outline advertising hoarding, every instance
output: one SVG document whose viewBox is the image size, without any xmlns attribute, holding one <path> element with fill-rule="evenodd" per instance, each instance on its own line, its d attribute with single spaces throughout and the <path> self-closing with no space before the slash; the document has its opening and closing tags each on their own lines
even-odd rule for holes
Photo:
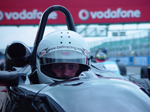
<svg viewBox="0 0 150 112">
<path fill-rule="evenodd" d="M 146 22 L 150 22 L 150 13 L 149 15 L 150 9 L 150 1 L 148 0 L 126 0 L 122 1 L 118 0 L 107 0 L 103 1 L 97 0 L 77 0 L 73 1 L 67 0 L 33 0 L 31 1 L 27 0 L 25 1 L 21 0 L 17 0 L 9 1 L 11 0 L 0 1 L 0 25 L 38 25 L 40 21 L 40 19 L 44 10 L 53 5 L 61 5 L 67 8 L 71 13 L 73 17 L 75 24 L 106 24 L 127 23 L 133 23 Z M 47 24 L 66 24 L 65 19 L 65 18 L 61 12 L 59 12 L 55 11 L 50 14 L 48 20 Z"/>
</svg>

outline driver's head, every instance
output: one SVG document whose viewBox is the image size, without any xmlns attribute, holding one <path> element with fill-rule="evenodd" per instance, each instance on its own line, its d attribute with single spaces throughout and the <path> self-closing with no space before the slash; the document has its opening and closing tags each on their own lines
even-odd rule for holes
<svg viewBox="0 0 150 112">
<path fill-rule="evenodd" d="M 79 76 L 82 71 L 87 71 L 90 65 L 90 56 L 89 52 L 90 52 L 87 44 L 84 40 L 82 36 L 75 32 L 66 30 L 68 31 L 56 31 L 49 34 L 42 39 L 37 49 L 37 70 L 38 76 L 40 83 L 44 83 L 52 81 L 59 81 L 61 80 Z"/>
<path fill-rule="evenodd" d="M 108 56 L 104 53 L 100 51 L 100 52 L 97 53 L 95 57 L 96 61 L 98 62 L 102 62 L 106 61 L 107 57 Z"/>
</svg>

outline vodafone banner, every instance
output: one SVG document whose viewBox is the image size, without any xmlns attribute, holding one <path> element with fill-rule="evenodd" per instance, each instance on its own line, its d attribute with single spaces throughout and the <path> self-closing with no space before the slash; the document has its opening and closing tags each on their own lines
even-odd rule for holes
<svg viewBox="0 0 150 112">
<path fill-rule="evenodd" d="M 53 5 L 61 5 L 66 7 L 71 13 L 73 17 L 75 24 L 95 24 L 93 23 L 102 24 L 123 23 L 129 23 L 146 22 L 150 22 L 150 13 L 149 15 L 150 9 L 150 1 L 148 0 L 131 0 L 124 0 L 126 1 L 115 0 L 115 2 L 112 2 L 112 0 L 107 0 L 103 1 L 97 0 L 78 0 L 74 1 L 66 0 L 31 0 L 33 1 L 28 0 L 24 1 L 18 0 L 9 1 L 11 0 L 6 0 L 4 1 L 0 1 L 0 25 L 38 25 L 43 12 L 45 10 L 49 7 Z M 65 17 L 61 12 L 55 11 L 49 15 L 47 24 L 66 24 Z"/>
</svg>

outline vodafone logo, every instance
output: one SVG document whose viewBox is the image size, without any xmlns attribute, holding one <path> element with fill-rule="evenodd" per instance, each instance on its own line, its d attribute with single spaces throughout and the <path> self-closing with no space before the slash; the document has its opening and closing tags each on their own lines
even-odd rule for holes
<svg viewBox="0 0 150 112">
<path fill-rule="evenodd" d="M 17 19 L 24 20 L 30 20 L 41 19 L 43 12 L 36 10 L 38 9 L 34 9 L 31 11 L 26 11 L 26 9 L 24 9 L 20 12 L 14 12 L 16 11 L 12 12 L 2 12 L 0 9 L 0 20 L 1 22 L 4 18 L 4 17 L 8 20 L 19 20 Z M 53 12 L 49 14 L 48 19 L 57 19 L 57 15 L 58 16 L 56 12 Z"/>
<path fill-rule="evenodd" d="M 123 10 L 120 8 L 119 8 L 116 10 L 112 10 L 109 8 L 105 11 L 89 11 L 85 9 L 81 9 L 78 14 L 79 18 L 82 20 L 88 20 L 89 18 L 96 19 L 101 19 L 105 18 L 103 19 L 118 18 L 137 18 L 141 17 L 141 13 L 140 10 Z"/>
<path fill-rule="evenodd" d="M 85 9 L 83 9 L 79 11 L 79 15 L 78 15 L 81 20 L 87 20 L 90 16 L 89 12 Z"/>
<path fill-rule="evenodd" d="M 0 21 L 3 20 L 4 16 L 2 11 L 0 11 Z"/>
</svg>

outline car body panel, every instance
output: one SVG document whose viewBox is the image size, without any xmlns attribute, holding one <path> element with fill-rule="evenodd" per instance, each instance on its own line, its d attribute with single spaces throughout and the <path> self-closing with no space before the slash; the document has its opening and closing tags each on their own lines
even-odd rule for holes
<svg viewBox="0 0 150 112">
<path fill-rule="evenodd" d="M 101 62 L 104 66 L 105 68 L 114 72 L 118 74 L 121 74 L 117 65 L 116 62 L 110 61 L 103 61 L 105 62 Z"/>
<path fill-rule="evenodd" d="M 102 63 L 92 63 L 91 69 L 96 75 L 104 77 L 118 78 L 119 78 L 127 80 L 129 80 L 129 79 L 119 74 L 117 70 L 117 74 L 116 72 L 112 70 L 108 70 Z M 112 61 L 112 67 L 114 63 Z M 110 61 L 110 63 L 111 63 L 111 62 Z M 106 62 L 106 64 L 107 64 L 107 63 Z M 116 65 L 115 64 L 115 66 L 116 66 Z"/>
<path fill-rule="evenodd" d="M 138 112 L 149 112 L 150 110 L 150 100 L 149 96 L 142 91 L 140 87 L 133 83 L 129 81 L 121 79 L 110 78 L 106 78 L 102 77 L 103 78 L 78 78 L 74 80 L 67 81 L 59 83 L 44 84 L 34 85 L 25 85 L 19 86 L 19 90 L 20 89 L 27 92 L 28 94 L 33 92 L 34 94 L 37 93 L 36 97 L 44 97 L 50 103 L 47 103 L 48 106 L 53 105 L 56 109 L 65 111 L 66 112 L 95 112 L 99 111 L 108 112 Z"/>
</svg>

